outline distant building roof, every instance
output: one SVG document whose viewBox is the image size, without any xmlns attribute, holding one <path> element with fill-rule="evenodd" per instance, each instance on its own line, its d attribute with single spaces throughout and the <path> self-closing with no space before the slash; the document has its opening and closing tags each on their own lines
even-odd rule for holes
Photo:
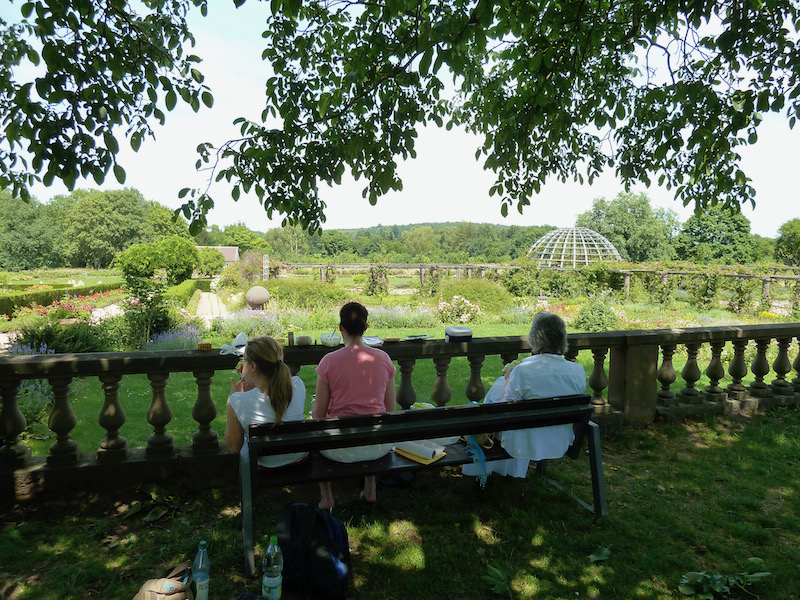
<svg viewBox="0 0 800 600">
<path fill-rule="evenodd" d="M 210 248 L 215 249 L 221 252 L 225 258 L 226 264 L 230 264 L 239 260 L 239 253 L 238 246 L 197 246 L 197 248 Z"/>
</svg>

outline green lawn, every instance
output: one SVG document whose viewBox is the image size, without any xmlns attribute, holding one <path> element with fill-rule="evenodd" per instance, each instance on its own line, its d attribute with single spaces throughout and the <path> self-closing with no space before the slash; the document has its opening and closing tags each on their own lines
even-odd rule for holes
<svg viewBox="0 0 800 600">
<path fill-rule="evenodd" d="M 677 589 L 684 572 L 704 570 L 735 575 L 750 556 L 763 558 L 771 578 L 731 598 L 794 599 L 800 586 L 800 468 L 800 412 L 781 411 L 742 422 L 722 419 L 696 423 L 662 424 L 624 432 L 602 444 L 610 515 L 597 520 L 564 493 L 551 488 L 531 474 L 526 481 L 491 477 L 485 490 L 453 468 L 422 473 L 407 487 L 381 488 L 378 507 L 367 509 L 357 499 L 358 481 L 335 482 L 336 515 L 346 523 L 353 555 L 352 599 L 400 600 L 513 598 L 537 600 L 608 599 L 673 600 L 684 597 Z M 237 489 L 207 489 L 200 492 L 174 488 L 144 487 L 108 495 L 58 498 L 0 513 L 0 595 L 9 599 L 131 598 L 145 579 L 162 575 L 168 566 L 192 558 L 200 538 L 210 541 L 213 598 L 229 599 L 243 592 L 258 592 L 259 581 L 244 579 Z M 316 485 L 305 485 L 262 494 L 256 509 L 256 529 L 259 540 L 274 531 L 278 509 L 286 502 L 316 502 Z M 553 462 L 549 474 L 585 500 L 591 497 L 586 460 Z M 490 565 L 501 571 L 511 590 L 496 594 L 484 578 Z M 607 557 L 593 563 L 591 555 Z"/>
</svg>

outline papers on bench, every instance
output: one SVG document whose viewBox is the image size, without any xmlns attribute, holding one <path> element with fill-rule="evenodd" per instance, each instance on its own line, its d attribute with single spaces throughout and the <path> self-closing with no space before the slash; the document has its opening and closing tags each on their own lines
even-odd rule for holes
<svg viewBox="0 0 800 600">
<path fill-rule="evenodd" d="M 428 440 L 420 440 L 416 441 L 410 441 L 400 442 L 396 444 L 394 449 L 396 453 L 409 459 L 425 465 L 430 464 L 442 458 L 445 454 L 443 446 L 432 441 Z"/>
</svg>

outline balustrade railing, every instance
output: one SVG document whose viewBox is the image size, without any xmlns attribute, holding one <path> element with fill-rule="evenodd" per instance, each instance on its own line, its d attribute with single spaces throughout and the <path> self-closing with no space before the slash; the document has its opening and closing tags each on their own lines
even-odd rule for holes
<svg viewBox="0 0 800 600">
<path fill-rule="evenodd" d="M 0 437 L 0 473 L 33 468 L 57 470 L 69 467 L 113 466 L 122 469 L 134 456 L 122 434 L 127 418 L 119 393 L 125 375 L 146 373 L 152 389 L 146 418 L 152 430 L 143 453 L 136 454 L 137 462 L 172 460 L 179 456 L 181 464 L 203 464 L 203 458 L 228 454 L 211 425 L 218 413 L 211 392 L 212 377 L 222 369 L 227 377 L 239 358 L 214 351 L 166 351 L 146 352 L 0 357 Z M 601 427 L 617 419 L 633 426 L 651 422 L 659 415 L 667 418 L 796 404 L 800 396 L 800 323 L 787 324 L 642 331 L 623 331 L 570 335 L 569 360 L 588 352 L 587 382 Z M 446 405 L 453 397 L 452 385 L 462 386 L 467 400 L 479 401 L 484 397 L 483 370 L 487 356 L 499 356 L 504 364 L 530 352 L 526 336 L 477 338 L 465 344 L 434 340 L 384 344 L 384 348 L 399 366 L 398 405 L 406 409 L 418 400 L 431 400 L 438 405 Z M 47 379 L 56 397 L 47 423 L 56 438 L 46 457 L 35 457 L 20 439 L 27 425 L 16 400 L 22 380 Z M 70 403 L 70 387 L 75 378 L 96 378 L 103 393 L 102 407 L 98 407 L 98 421 L 105 434 L 97 449 L 81 449 L 71 435 L 78 421 Z M 197 392 L 191 416 L 197 424 L 190 447 L 176 448 L 167 430 L 173 416 L 169 401 L 168 382 L 171 373 L 193 373 Z M 331 348 L 320 346 L 293 346 L 285 349 L 285 361 L 295 372 L 305 365 L 315 365 Z M 415 364 L 432 360 L 436 375 L 431 390 L 420 399 L 414 381 Z M 466 357 L 470 368 L 468 380 L 455 382 L 447 375 L 454 357 Z M 685 355 L 681 389 L 676 389 L 675 357 Z M 729 383 L 723 387 L 727 365 Z M 234 462 L 226 462 L 226 468 L 236 469 Z M 701 386 L 703 374 L 709 382 Z"/>
</svg>

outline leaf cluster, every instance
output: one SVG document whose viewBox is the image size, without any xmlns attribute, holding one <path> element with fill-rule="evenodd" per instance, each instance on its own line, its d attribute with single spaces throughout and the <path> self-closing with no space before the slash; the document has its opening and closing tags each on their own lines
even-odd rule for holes
<svg viewBox="0 0 800 600">
<path fill-rule="evenodd" d="M 111 171 L 119 184 L 125 183 L 125 170 L 117 161 L 120 134 L 130 139 L 130 146 L 137 152 L 144 138 L 153 135 L 152 122 L 165 123 L 165 110 L 173 110 L 179 98 L 197 111 L 202 103 L 210 107 L 214 101 L 196 66 L 200 57 L 183 52 L 195 43 L 185 18 L 190 9 L 207 10 L 207 0 L 145 0 L 135 7 L 127 1 L 107 2 L 84 0 L 53 2 L 38 0 L 21 3 L 19 21 L 9 24 L 0 19 L 0 46 L 3 50 L 0 65 L 0 117 L 6 134 L 0 146 L 0 188 L 9 188 L 15 196 L 29 198 L 29 187 L 39 180 L 48 186 L 58 179 L 72 191 L 79 178 L 91 177 L 100 185 Z"/>
<path fill-rule="evenodd" d="M 273 0 L 265 31 L 263 56 L 275 73 L 267 80 L 266 101 L 260 120 L 238 118 L 241 136 L 218 147 L 203 143 L 197 167 L 215 170 L 215 179 L 231 183 L 233 199 L 253 190 L 268 212 L 286 215 L 285 223 L 318 229 L 324 221 L 325 203 L 317 194 L 320 183 L 339 184 L 345 173 L 366 181 L 362 194 L 372 204 L 388 192 L 402 190 L 396 160 L 416 156 L 416 129 L 427 124 L 461 127 L 483 138 L 475 157 L 497 176 L 488 193 L 499 198 L 502 215 L 514 207 L 521 212 L 547 180 L 591 182 L 605 169 L 613 169 L 625 183 L 660 184 L 674 190 L 678 199 L 699 209 L 720 204 L 737 209 L 756 194 L 739 165 L 741 147 L 755 143 L 764 112 L 786 112 L 793 124 L 800 106 L 800 62 L 797 51 L 800 8 L 791 0 L 762 3 L 695 2 L 665 3 L 570 0 L 535 2 L 500 0 L 391 0 L 383 3 L 312 0 Z M 200 220 L 213 202 L 206 190 L 186 190 L 185 215 Z"/>
<path fill-rule="evenodd" d="M 698 572 L 688 572 L 683 575 L 678 590 L 686 596 L 695 596 L 701 600 L 713 600 L 717 598 L 728 598 L 735 590 L 746 591 L 748 586 L 761 581 L 771 576 L 771 573 L 762 570 L 764 566 L 764 561 L 757 557 L 751 557 L 745 563 L 743 572 L 733 575 L 725 575 L 709 570 Z"/>
</svg>

